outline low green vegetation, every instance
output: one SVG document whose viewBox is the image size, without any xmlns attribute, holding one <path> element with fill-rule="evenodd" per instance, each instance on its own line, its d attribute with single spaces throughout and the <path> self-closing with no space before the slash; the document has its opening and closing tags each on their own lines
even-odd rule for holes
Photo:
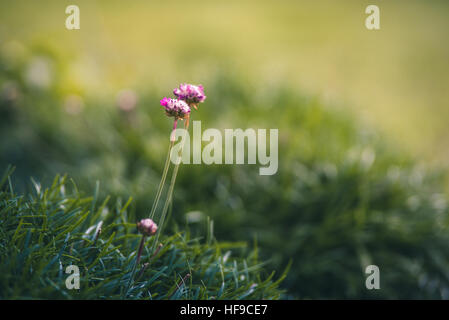
<svg viewBox="0 0 449 320">
<path fill-rule="evenodd" d="M 245 243 L 217 242 L 210 231 L 205 239 L 193 238 L 188 231 L 174 233 L 161 239 L 161 244 L 155 254 L 150 255 L 149 249 L 153 239 L 148 240 L 134 281 L 130 282 L 139 236 L 133 219 L 134 214 L 128 211 L 130 200 L 125 204 L 108 205 L 107 201 L 99 203 L 95 195 L 91 197 L 82 196 L 73 181 L 63 177 L 56 177 L 51 187 L 45 188 L 34 181 L 35 190 L 32 194 L 22 195 L 15 192 L 8 172 L 3 178 L 0 185 L 0 299 L 195 299 L 279 299 L 281 292 L 277 287 L 284 275 L 274 280 L 274 273 L 266 276 L 257 257 L 257 250 L 248 252 Z M 80 288 L 67 289 L 66 282 L 73 272 L 66 273 L 67 266 L 76 265 L 79 269 Z"/>
</svg>

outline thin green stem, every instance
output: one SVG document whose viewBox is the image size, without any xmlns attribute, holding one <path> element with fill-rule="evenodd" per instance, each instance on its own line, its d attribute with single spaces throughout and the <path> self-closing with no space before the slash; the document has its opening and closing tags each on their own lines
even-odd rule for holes
<svg viewBox="0 0 449 320">
<path fill-rule="evenodd" d="M 140 260 L 144 245 L 145 241 L 145 237 L 146 236 L 142 235 L 137 254 L 136 260 L 133 266 L 130 277 L 128 281 L 126 289 L 124 294 L 126 298 L 133 281 L 136 270 L 137 267 L 140 262 Z"/>
<path fill-rule="evenodd" d="M 174 141 L 171 140 L 169 145 L 168 152 L 166 159 L 162 176 L 156 195 L 155 200 L 154 200 L 150 214 L 150 219 L 153 219 L 158 203 L 160 199 L 167 175 L 170 163 L 170 157 L 171 151 L 173 147 Z"/>
<path fill-rule="evenodd" d="M 177 174 L 179 168 L 179 164 L 177 165 L 176 165 L 173 172 L 171 181 L 167 196 L 167 198 L 164 205 L 161 218 L 158 224 L 158 229 L 155 240 L 153 244 L 152 251 L 153 252 L 157 243 L 164 224 L 166 215 L 168 210 L 168 207 L 171 201 Z"/>
<path fill-rule="evenodd" d="M 172 197 L 176 179 L 179 168 L 181 161 L 179 163 L 175 165 L 172 175 L 167 195 L 162 212 L 161 218 L 158 224 L 158 229 L 155 240 L 153 243 L 152 252 L 154 251 L 164 224 L 166 215 L 170 204 L 172 200 Z M 182 158 L 182 154 L 185 141 L 186 137 L 186 133 L 184 133 L 184 135 L 182 143 L 180 150 L 181 155 L 180 155 Z M 185 123 L 184 128 L 187 132 L 189 125 L 189 119 L 187 118 Z"/>
<path fill-rule="evenodd" d="M 153 203 L 152 208 L 150 214 L 150 219 L 153 219 L 158 203 L 160 199 L 167 175 L 170 163 L 171 152 L 174 144 L 174 131 L 177 125 L 177 119 L 175 119 L 172 132 L 171 133 L 169 146 L 161 180 L 159 184 L 155 199 Z M 136 260 L 133 266 L 129 280 L 126 288 L 125 295 L 126 296 L 132 284 L 137 267 L 140 262 L 141 256 L 143 249 L 146 236 L 142 235 L 137 254 Z"/>
<path fill-rule="evenodd" d="M 145 241 L 145 235 L 142 235 L 142 237 L 139 247 L 137 255 L 136 264 L 137 266 L 140 262 L 140 261 L 144 245 Z"/>
</svg>

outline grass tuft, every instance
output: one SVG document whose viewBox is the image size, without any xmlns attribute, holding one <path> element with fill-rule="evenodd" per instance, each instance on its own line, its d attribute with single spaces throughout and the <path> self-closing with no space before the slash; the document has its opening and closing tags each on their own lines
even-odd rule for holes
<svg viewBox="0 0 449 320">
<path fill-rule="evenodd" d="M 154 237 L 147 239 L 136 279 L 128 285 L 136 255 L 135 248 L 140 238 L 136 231 L 135 224 L 124 220 L 131 198 L 122 206 L 114 208 L 106 206 L 106 201 L 97 207 L 98 183 L 94 197 L 84 197 L 66 176 L 55 178 L 51 187 L 44 189 L 36 188 L 33 194 L 19 195 L 14 193 L 7 183 L 14 168 L 9 167 L 0 182 L 0 299 L 195 299 L 279 299 L 282 292 L 278 287 L 279 283 L 286 275 L 281 275 L 278 280 L 264 276 L 263 264 L 253 259 L 248 259 L 247 250 L 242 248 L 242 243 L 220 243 L 213 237 L 209 241 L 190 237 L 189 232 L 178 232 L 169 236 L 162 236 L 156 252 L 151 257 L 150 250 Z M 66 268 L 71 265 L 79 266 L 80 289 L 68 289 L 65 282 L 71 274 L 66 274 Z M 223 248 L 232 253 L 232 258 L 224 259 Z M 103 214 L 108 208 L 108 214 Z"/>
</svg>

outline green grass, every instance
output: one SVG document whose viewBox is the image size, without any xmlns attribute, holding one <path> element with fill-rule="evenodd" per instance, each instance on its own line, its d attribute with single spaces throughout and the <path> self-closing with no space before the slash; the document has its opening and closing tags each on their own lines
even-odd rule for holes
<svg viewBox="0 0 449 320">
<path fill-rule="evenodd" d="M 134 280 L 129 282 L 135 260 L 136 248 L 139 240 L 132 214 L 128 210 L 128 204 L 111 206 L 106 201 L 98 203 L 96 196 L 82 197 L 72 179 L 57 176 L 50 188 L 45 188 L 35 181 L 33 194 L 22 195 L 15 192 L 9 170 L 0 182 L 0 299 L 212 299 L 278 299 L 282 292 L 277 287 L 286 274 L 280 275 L 276 281 L 273 273 L 264 277 L 263 264 L 258 261 L 257 251 L 246 252 L 246 243 L 217 242 L 211 232 L 206 239 L 192 238 L 187 230 L 162 237 L 160 250 L 151 256 L 150 249 L 153 238 L 148 239 Z M 67 290 L 65 282 L 69 275 L 64 272 L 69 265 L 78 265 L 80 272 L 80 289 Z M 97 232 L 99 225 L 102 233 Z"/>
</svg>

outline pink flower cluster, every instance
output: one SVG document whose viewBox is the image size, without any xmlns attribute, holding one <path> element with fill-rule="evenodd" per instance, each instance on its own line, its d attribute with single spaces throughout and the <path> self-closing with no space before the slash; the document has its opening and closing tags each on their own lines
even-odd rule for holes
<svg viewBox="0 0 449 320">
<path fill-rule="evenodd" d="M 175 120 L 187 118 L 190 113 L 192 106 L 196 108 L 199 103 L 203 102 L 206 98 L 202 84 L 198 86 L 184 83 L 179 86 L 179 88 L 175 88 L 173 92 L 177 99 L 173 99 L 165 97 L 160 101 L 161 106 L 165 107 L 166 114 L 171 117 L 175 117 Z"/>
<path fill-rule="evenodd" d="M 155 222 L 151 219 L 142 219 L 141 221 L 137 222 L 137 227 L 139 231 L 140 232 L 145 236 L 149 236 L 154 235 L 157 231 L 158 227 Z"/>
<path fill-rule="evenodd" d="M 179 88 L 175 88 L 173 91 L 174 95 L 179 99 L 186 101 L 189 105 L 193 105 L 195 106 L 199 103 L 203 102 L 206 98 L 205 94 L 204 93 L 204 89 L 202 85 L 197 85 L 199 86 L 183 83 L 185 84 L 180 84 Z"/>
<path fill-rule="evenodd" d="M 166 114 L 171 117 L 175 117 L 175 119 L 183 119 L 189 114 L 191 110 L 189 106 L 185 101 L 181 100 L 164 97 L 160 102 L 161 106 L 165 107 Z"/>
</svg>

